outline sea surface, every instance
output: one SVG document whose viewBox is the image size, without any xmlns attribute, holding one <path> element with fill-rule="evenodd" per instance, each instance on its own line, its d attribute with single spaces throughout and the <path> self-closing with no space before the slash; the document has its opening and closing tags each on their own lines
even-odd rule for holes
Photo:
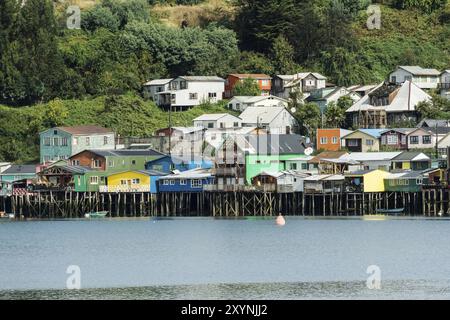
<svg viewBox="0 0 450 320">
<path fill-rule="evenodd" d="M 450 299 L 450 221 L 418 219 L 369 220 L 355 219 L 304 219 L 287 217 L 285 227 L 276 226 L 274 219 L 246 219 L 230 220 L 201 218 L 197 219 L 137 220 L 104 220 L 0 222 L 0 299 L 404 299 Z M 379 279 L 380 289 L 369 289 L 366 282 L 370 276 L 369 284 L 374 284 L 373 279 Z M 67 285 L 79 284 L 82 290 L 67 290 Z M 366 273 L 370 265 L 372 271 L 377 270 L 375 274 Z"/>
</svg>

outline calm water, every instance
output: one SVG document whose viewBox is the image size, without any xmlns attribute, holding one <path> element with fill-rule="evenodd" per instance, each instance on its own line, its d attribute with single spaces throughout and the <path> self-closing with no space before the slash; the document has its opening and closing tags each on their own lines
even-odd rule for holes
<svg viewBox="0 0 450 320">
<path fill-rule="evenodd" d="M 422 220 L 398 220 L 376 221 L 348 220 L 310 220 L 287 218 L 287 225 L 282 228 L 274 226 L 274 220 L 230 220 L 196 219 L 117 221 L 110 220 L 92 221 L 0 222 L 0 298 L 55 299 L 296 299 L 325 298 L 396 298 L 405 299 L 450 298 L 450 221 Z M 81 268 L 81 291 L 65 291 L 67 277 L 66 270 L 72 264 Z M 366 289 L 366 270 L 372 264 L 381 268 L 382 290 Z"/>
</svg>

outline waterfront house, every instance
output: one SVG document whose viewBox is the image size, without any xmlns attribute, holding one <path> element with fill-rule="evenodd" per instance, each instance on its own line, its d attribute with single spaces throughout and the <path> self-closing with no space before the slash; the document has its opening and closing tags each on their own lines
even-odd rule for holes
<svg viewBox="0 0 450 320">
<path fill-rule="evenodd" d="M 34 165 L 12 165 L 7 169 L 0 173 L 0 182 L 6 182 L 11 183 L 23 180 L 29 180 L 36 179 L 38 170 L 38 166 L 33 164 Z"/>
<path fill-rule="evenodd" d="M 396 152 L 355 152 L 343 155 L 339 160 L 358 163 L 355 165 L 349 165 L 347 169 L 349 173 L 350 172 L 365 170 L 380 170 L 389 171 L 392 166 L 392 160 L 401 154 L 401 151 Z"/>
<path fill-rule="evenodd" d="M 114 173 L 107 176 L 107 181 L 106 185 L 98 187 L 100 192 L 111 193 L 125 193 L 148 192 L 156 194 L 157 192 L 157 181 L 162 177 L 166 176 L 168 174 L 162 172 L 150 170 L 145 170 L 135 171 L 131 170 L 122 172 Z"/>
<path fill-rule="evenodd" d="M 11 182 L 4 181 L 0 181 L 0 197 L 11 196 L 13 191 L 13 186 Z"/>
<path fill-rule="evenodd" d="M 383 130 L 375 129 L 359 129 L 341 138 L 344 142 L 345 148 L 352 152 L 378 152 L 380 149 L 380 141 L 381 133 L 383 133 Z"/>
<path fill-rule="evenodd" d="M 390 192 L 421 192 L 424 181 L 424 173 L 421 171 L 409 171 L 405 172 L 393 173 L 384 178 L 384 182 L 385 186 L 385 191 Z"/>
<path fill-rule="evenodd" d="M 441 96 L 450 100 L 450 69 L 443 71 L 440 76 L 440 80 L 439 87 Z"/>
<path fill-rule="evenodd" d="M 334 174 L 335 170 L 330 171 L 330 160 L 337 160 L 348 153 L 345 151 L 324 151 L 315 156 L 310 160 L 309 159 L 308 164 L 311 166 L 321 174 Z M 334 168 L 334 167 L 333 163 L 331 166 Z"/>
<path fill-rule="evenodd" d="M 67 165 L 67 163 L 63 161 L 60 161 L 50 165 L 43 169 L 38 173 L 38 177 L 37 188 L 47 190 L 75 190 L 75 180 L 81 178 L 75 178 L 81 176 L 88 172 L 93 171 L 87 167 L 77 166 L 73 166 Z"/>
<path fill-rule="evenodd" d="M 298 122 L 294 116 L 284 107 L 247 107 L 244 112 L 240 114 L 239 118 L 242 119 L 242 127 L 254 127 L 264 129 L 269 134 L 273 134 L 277 135 L 282 134 L 290 134 L 296 132 L 299 126 Z"/>
<path fill-rule="evenodd" d="M 414 152 L 408 151 L 410 152 L 403 152 L 392 160 L 392 170 L 405 170 L 422 171 L 431 168 L 431 158 L 425 154 L 421 152 Z"/>
<path fill-rule="evenodd" d="M 304 179 L 310 176 L 310 174 L 293 170 L 287 170 L 289 171 L 273 172 L 263 172 L 253 178 L 252 179 L 252 186 L 258 191 L 271 192 L 284 193 L 303 192 L 304 183 L 303 182 Z"/>
<path fill-rule="evenodd" d="M 143 94 L 144 98 L 153 100 L 158 106 L 159 102 L 159 93 L 169 91 L 170 87 L 170 82 L 174 79 L 172 78 L 168 79 L 160 79 L 152 80 L 148 82 L 143 85 Z"/>
<path fill-rule="evenodd" d="M 247 183 L 251 184 L 252 178 L 263 172 L 278 172 L 288 170 L 286 161 L 293 159 L 297 159 L 305 157 L 305 162 L 307 156 L 305 153 L 306 143 L 304 137 L 292 134 L 278 135 L 270 134 L 272 135 L 260 135 L 248 136 L 246 137 L 249 147 L 245 155 L 246 179 Z"/>
<path fill-rule="evenodd" d="M 346 192 L 362 192 L 366 193 L 383 192 L 385 191 L 384 179 L 389 176 L 390 173 L 388 171 L 380 170 L 365 170 L 361 171 L 358 171 L 345 174 L 346 186 Z"/>
<path fill-rule="evenodd" d="M 288 101 L 279 97 L 271 95 L 269 96 L 236 96 L 231 99 L 228 104 L 228 108 L 235 111 L 243 112 L 246 108 L 251 107 L 283 107 L 288 108 Z"/>
<path fill-rule="evenodd" d="M 386 131 L 382 132 L 380 141 L 381 149 L 388 150 L 408 150 L 408 136 L 411 132 L 415 130 L 414 128 L 399 128 L 397 129 L 386 129 Z"/>
<path fill-rule="evenodd" d="M 263 74 L 231 74 L 227 76 L 225 84 L 225 91 L 224 96 L 227 100 L 234 96 L 234 89 L 237 84 L 244 81 L 246 79 L 253 79 L 257 83 L 260 90 L 262 96 L 266 96 L 270 94 L 271 88 L 272 79 L 269 75 Z"/>
<path fill-rule="evenodd" d="M 214 178 L 209 170 L 201 169 L 196 169 L 182 172 L 177 171 L 172 174 L 163 177 L 158 180 L 158 192 L 180 192 L 193 193 L 202 192 L 205 186 L 214 184 Z"/>
<path fill-rule="evenodd" d="M 137 150 L 125 149 L 123 150 L 86 150 L 70 157 L 69 164 L 73 166 L 80 166 L 89 168 L 93 170 L 113 172 L 122 172 L 128 170 L 144 170 L 146 162 L 153 160 L 166 156 L 166 155 L 151 149 L 145 150 Z"/>
<path fill-rule="evenodd" d="M 319 73 L 307 72 L 290 75 L 276 75 L 273 79 L 273 83 L 272 90 L 273 94 L 281 98 L 285 99 L 289 99 L 292 92 L 297 91 L 302 93 L 305 99 L 313 90 L 321 89 L 326 87 L 326 82 L 327 78 Z"/>
<path fill-rule="evenodd" d="M 225 80 L 219 77 L 213 76 L 181 76 L 174 79 L 169 83 L 169 89 L 165 91 L 157 93 L 156 101 L 158 102 L 158 106 L 164 110 L 179 111 L 184 111 L 207 102 L 216 103 L 222 100 L 223 96 Z"/>
<path fill-rule="evenodd" d="M 314 157 L 312 156 L 308 156 L 302 155 L 301 157 L 293 158 L 291 158 L 285 161 L 285 164 L 286 170 L 291 171 L 301 172 L 316 173 L 317 175 L 318 171 L 316 167 L 315 169 L 313 164 L 309 163 Z"/>
<path fill-rule="evenodd" d="M 222 128 L 220 129 L 229 128 L 238 128 L 242 126 L 242 119 L 227 113 L 222 113 L 220 114 L 204 114 L 198 117 L 193 120 L 194 127 L 198 128 L 207 129 L 213 129 Z"/>
<path fill-rule="evenodd" d="M 314 175 L 304 179 L 304 193 L 338 193 L 343 192 L 344 188 L 345 177 L 342 175 Z"/>
<path fill-rule="evenodd" d="M 84 168 L 83 172 L 74 173 L 74 192 L 99 192 L 101 187 L 107 186 L 107 177 L 110 173 L 107 171 L 92 170 L 88 168 Z"/>
<path fill-rule="evenodd" d="M 417 122 L 418 116 L 416 109 L 417 105 L 421 102 L 426 102 L 431 101 L 431 96 L 410 81 L 407 81 L 401 85 L 390 83 L 382 83 L 354 104 L 353 106 L 346 110 L 348 125 L 357 128 L 372 128 L 377 129 L 395 126 L 399 126 L 399 124 L 407 122 Z"/>
<path fill-rule="evenodd" d="M 324 151 L 340 151 L 341 147 L 345 147 L 345 141 L 341 139 L 354 131 L 336 128 L 335 128 L 333 129 L 317 129 L 317 150 Z"/>
<path fill-rule="evenodd" d="M 328 105 L 332 102 L 337 103 L 340 98 L 347 96 L 351 98 L 355 102 L 359 101 L 362 98 L 358 94 L 350 91 L 344 87 L 327 87 L 329 88 L 324 88 L 313 91 L 311 93 L 306 99 L 307 102 L 317 104 L 322 112 L 325 112 Z"/>
<path fill-rule="evenodd" d="M 435 69 L 429 69 L 423 68 L 419 66 L 400 66 L 389 75 L 389 82 L 397 84 L 402 84 L 406 82 L 406 81 L 410 81 L 422 89 L 436 89 L 440 81 L 440 72 Z"/>
<path fill-rule="evenodd" d="M 54 162 L 60 160 L 66 160 L 75 154 L 88 149 L 104 150 L 115 149 L 115 134 L 112 130 L 97 126 L 89 125 L 84 126 L 64 127 L 57 127 L 46 130 L 40 133 L 40 162 L 46 164 L 44 163 Z"/>
<path fill-rule="evenodd" d="M 144 169 L 166 173 L 170 173 L 172 171 L 177 170 L 182 172 L 199 168 L 206 169 L 211 169 L 213 165 L 212 161 L 206 158 L 197 156 L 193 156 L 188 154 L 186 157 L 179 157 L 167 155 L 147 162 Z"/>
</svg>

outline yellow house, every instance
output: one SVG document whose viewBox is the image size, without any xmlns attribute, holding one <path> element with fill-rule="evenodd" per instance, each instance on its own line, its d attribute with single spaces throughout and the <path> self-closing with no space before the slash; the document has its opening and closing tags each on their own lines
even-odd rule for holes
<svg viewBox="0 0 450 320">
<path fill-rule="evenodd" d="M 121 192 L 148 192 L 157 193 L 156 182 L 159 178 L 165 174 L 155 171 L 125 171 L 123 172 L 115 173 L 108 176 L 106 185 L 99 191 L 112 193 Z"/>
<path fill-rule="evenodd" d="M 384 131 L 380 129 L 360 129 L 353 132 L 343 137 L 342 139 L 346 149 L 351 152 L 378 152 L 380 149 L 380 141 L 381 133 Z"/>
<path fill-rule="evenodd" d="M 390 173 L 386 171 L 380 170 L 370 170 L 368 171 L 359 171 L 351 173 L 345 175 L 347 184 L 353 191 L 369 193 L 381 192 L 385 192 L 385 186 L 384 179 L 390 175 Z"/>
</svg>

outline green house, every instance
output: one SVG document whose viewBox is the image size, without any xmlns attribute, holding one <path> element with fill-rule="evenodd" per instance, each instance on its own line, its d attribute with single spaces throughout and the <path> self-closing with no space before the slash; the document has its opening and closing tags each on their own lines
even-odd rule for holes
<svg viewBox="0 0 450 320">
<path fill-rule="evenodd" d="M 420 171 L 408 171 L 410 172 L 393 173 L 388 176 L 384 179 L 385 191 L 390 192 L 421 192 L 424 181 L 424 173 Z"/>
<path fill-rule="evenodd" d="M 299 159 L 304 157 L 306 162 L 309 157 L 305 155 L 305 142 L 303 136 L 293 134 L 291 135 L 255 135 L 247 137 L 247 140 L 249 144 L 245 157 L 246 173 L 246 183 L 251 184 L 253 178 L 264 172 L 278 172 L 292 169 L 287 166 L 293 163 L 301 161 Z M 299 170 L 302 168 L 296 168 Z"/>
<path fill-rule="evenodd" d="M 74 190 L 77 192 L 98 192 L 101 186 L 107 186 L 107 176 L 112 173 L 105 171 L 85 171 L 84 173 L 74 174 Z"/>
<path fill-rule="evenodd" d="M 89 125 L 84 126 L 64 127 L 57 127 L 46 130 L 40 133 L 40 163 L 47 163 L 62 160 L 66 160 L 73 155 L 87 149 L 99 149 L 106 150 L 115 148 L 115 134 L 112 130 L 97 126 Z"/>
</svg>

